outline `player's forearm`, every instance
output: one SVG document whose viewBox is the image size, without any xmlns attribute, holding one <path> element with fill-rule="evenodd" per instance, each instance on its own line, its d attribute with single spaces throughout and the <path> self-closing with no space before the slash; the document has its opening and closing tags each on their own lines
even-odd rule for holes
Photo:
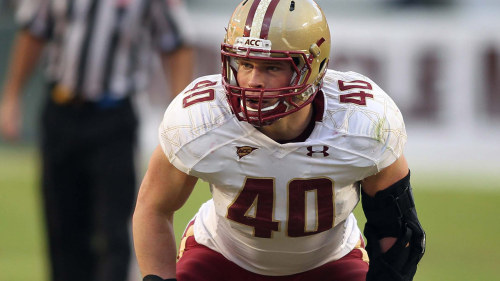
<svg viewBox="0 0 500 281">
<path fill-rule="evenodd" d="M 186 46 L 181 48 L 171 53 L 162 55 L 163 68 L 173 96 L 174 97 L 182 91 L 191 81 L 193 77 L 194 53 L 192 48 Z"/>
<path fill-rule="evenodd" d="M 11 54 L 11 60 L 9 65 L 8 74 L 3 91 L 6 99 L 18 98 L 24 84 L 27 79 L 31 74 L 37 63 L 42 50 L 45 44 L 43 40 L 37 38 L 25 31 L 21 31 L 17 36 Z"/>
<path fill-rule="evenodd" d="M 173 228 L 173 214 L 164 215 L 159 213 L 142 208 L 139 206 L 136 210 L 133 217 L 133 228 L 134 244 L 138 262 L 141 272 L 143 276 L 151 274 L 160 276 L 165 279 L 170 278 L 175 278 L 175 270 L 177 250 Z"/>
</svg>

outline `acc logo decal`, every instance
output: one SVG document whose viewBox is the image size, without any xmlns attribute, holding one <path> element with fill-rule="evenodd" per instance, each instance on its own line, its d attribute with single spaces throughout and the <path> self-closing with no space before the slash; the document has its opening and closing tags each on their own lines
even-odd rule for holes
<svg viewBox="0 0 500 281">
<path fill-rule="evenodd" d="M 254 151 L 258 149 L 258 148 L 248 146 L 244 146 L 242 147 L 236 147 L 237 149 L 237 154 L 239 158 L 240 159 L 248 155 Z"/>
<path fill-rule="evenodd" d="M 269 40 L 257 38 L 249 37 L 237 37 L 235 40 L 234 46 L 238 48 L 238 47 L 249 48 L 259 49 L 261 50 L 270 51 L 271 50 L 272 42 Z"/>
<path fill-rule="evenodd" d="M 326 152 L 329 150 L 329 147 L 324 145 L 322 150 L 315 150 L 314 151 L 313 146 L 308 146 L 307 149 L 308 151 L 307 156 L 312 157 L 313 157 L 313 154 L 318 153 L 322 153 L 323 155 L 323 157 L 325 157 L 329 156 L 329 153 Z"/>
<path fill-rule="evenodd" d="M 243 45 L 248 46 L 262 47 L 263 45 L 263 44 L 262 40 L 254 39 L 247 39 L 243 44 Z"/>
</svg>

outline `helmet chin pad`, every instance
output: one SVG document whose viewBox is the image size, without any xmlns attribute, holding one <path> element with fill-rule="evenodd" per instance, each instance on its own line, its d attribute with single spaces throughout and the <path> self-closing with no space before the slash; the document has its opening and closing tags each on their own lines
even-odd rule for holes
<svg viewBox="0 0 500 281">
<path fill-rule="evenodd" d="M 286 112 L 288 107 L 284 99 L 280 99 L 274 104 L 265 107 L 257 101 L 257 108 L 253 108 L 246 105 L 246 99 L 240 99 L 240 108 L 241 110 L 239 116 L 243 117 L 243 120 L 251 124 L 256 127 L 260 127 L 272 124 L 272 123 L 281 118 L 276 116 Z"/>
</svg>

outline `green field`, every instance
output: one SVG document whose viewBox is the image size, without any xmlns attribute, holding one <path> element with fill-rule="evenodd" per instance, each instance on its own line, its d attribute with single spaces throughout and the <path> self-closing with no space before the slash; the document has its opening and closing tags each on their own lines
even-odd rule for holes
<svg viewBox="0 0 500 281">
<path fill-rule="evenodd" d="M 427 252 L 422 261 L 415 280 L 420 281 L 428 280 L 479 281 L 498 280 L 497 267 L 500 261 L 500 245 L 496 236 L 500 231 L 498 220 L 500 201 L 499 175 L 484 176 L 463 174 L 457 175 L 440 176 L 436 173 L 423 175 L 414 169 L 413 184 L 420 219 L 428 234 Z M 0 146 L 0 281 L 47 281 L 47 262 L 45 252 L 44 226 L 41 221 L 41 213 L 38 184 L 38 158 L 33 148 L 21 146 L 10 147 Z M 186 205 L 178 214 L 175 220 L 177 237 L 179 237 L 186 223 L 196 211 L 197 206 L 209 196 L 207 185 L 201 182 Z M 361 226 L 364 222 L 364 218 L 358 207 L 356 211 Z"/>
</svg>

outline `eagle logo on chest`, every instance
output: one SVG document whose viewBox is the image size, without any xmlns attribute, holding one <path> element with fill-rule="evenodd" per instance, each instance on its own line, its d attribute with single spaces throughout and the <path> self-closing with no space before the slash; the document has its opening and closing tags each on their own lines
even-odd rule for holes
<svg viewBox="0 0 500 281">
<path fill-rule="evenodd" d="M 236 153 L 239 158 L 240 159 L 250 154 L 254 151 L 258 149 L 258 148 L 253 147 L 249 146 L 244 146 L 240 147 L 236 147 L 237 149 Z"/>
</svg>

